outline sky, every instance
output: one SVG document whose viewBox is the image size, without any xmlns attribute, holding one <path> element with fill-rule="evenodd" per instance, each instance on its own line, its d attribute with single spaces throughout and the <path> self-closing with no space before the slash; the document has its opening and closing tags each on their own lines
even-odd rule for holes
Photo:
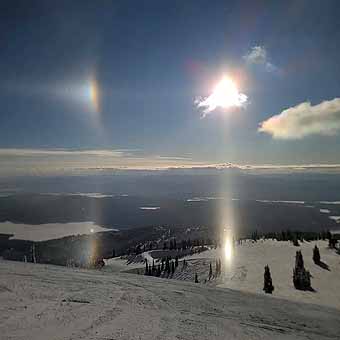
<svg viewBox="0 0 340 340">
<path fill-rule="evenodd" d="M 0 18 L 1 45 L 0 56 L 0 91 L 1 95 L 0 124 L 0 160 L 7 173 L 32 169 L 63 169 L 101 167 L 154 168 L 172 166 L 202 166 L 214 164 L 263 165 L 309 165 L 340 164 L 340 44 L 340 1 L 150 1 L 13 1 L 0 1 Z M 215 105 L 214 87 L 227 77 L 239 91 L 228 108 Z M 224 101 L 224 87 L 218 97 Z"/>
</svg>

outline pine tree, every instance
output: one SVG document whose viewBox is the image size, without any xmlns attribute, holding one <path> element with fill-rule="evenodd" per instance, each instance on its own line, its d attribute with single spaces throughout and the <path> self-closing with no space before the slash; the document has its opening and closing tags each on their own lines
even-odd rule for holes
<svg viewBox="0 0 340 340">
<path fill-rule="evenodd" d="M 196 272 L 195 274 L 195 283 L 199 283 L 198 278 L 198 276 Z"/>
<path fill-rule="evenodd" d="M 172 276 L 174 274 L 175 270 L 175 263 L 173 260 L 171 263 L 171 270 Z"/>
<path fill-rule="evenodd" d="M 167 257 L 165 266 L 165 270 L 168 274 L 169 276 L 170 272 L 170 264 L 169 257 Z"/>
<path fill-rule="evenodd" d="M 149 271 L 148 266 L 148 262 L 149 261 L 145 260 L 145 265 L 146 263 L 145 270 L 145 275 L 148 275 Z"/>
<path fill-rule="evenodd" d="M 218 261 L 216 258 L 215 267 L 215 275 L 217 278 L 219 274 L 218 269 Z"/>
<path fill-rule="evenodd" d="M 153 259 L 152 268 L 152 275 L 155 275 L 155 270 L 156 270 L 154 261 Z"/>
<path fill-rule="evenodd" d="M 319 250 L 317 246 L 315 245 L 314 249 L 313 250 L 313 260 L 315 264 L 319 264 L 321 260 L 321 258 Z"/>
<path fill-rule="evenodd" d="M 297 236 L 295 235 L 293 238 L 293 245 L 298 247 L 299 246 L 300 246 Z"/>
<path fill-rule="evenodd" d="M 296 256 L 295 267 L 293 271 L 293 282 L 296 289 L 307 290 L 307 289 L 311 289 L 311 276 L 309 271 L 308 271 L 304 268 L 304 264 L 303 257 L 301 251 L 296 251 Z"/>
<path fill-rule="evenodd" d="M 209 271 L 209 280 L 211 280 L 212 276 L 212 266 L 210 262 Z"/>
<path fill-rule="evenodd" d="M 265 266 L 264 279 L 264 286 L 263 290 L 265 291 L 265 293 L 273 294 L 272 293 L 274 290 L 274 286 L 272 284 L 272 280 L 270 270 L 268 265 Z"/>
<path fill-rule="evenodd" d="M 332 235 L 328 230 L 327 235 L 327 237 L 329 241 L 329 248 L 333 248 L 332 249 L 336 247 L 337 241 L 335 238 L 334 239 Z"/>
</svg>

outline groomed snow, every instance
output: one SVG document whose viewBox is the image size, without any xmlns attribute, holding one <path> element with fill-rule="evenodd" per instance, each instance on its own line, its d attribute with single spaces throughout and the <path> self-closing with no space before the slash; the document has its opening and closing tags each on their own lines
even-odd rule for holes
<svg viewBox="0 0 340 340">
<path fill-rule="evenodd" d="M 293 302 L 225 289 L 211 288 L 205 285 L 130 274 L 80 270 L 62 267 L 16 262 L 0 261 L 0 332 L 2 340 L 76 340 L 80 339 L 97 340 L 123 339 L 127 340 L 214 339 L 252 340 L 259 339 L 272 340 L 301 339 L 313 339 L 317 340 L 338 339 L 340 332 L 340 312 L 335 309 L 309 304 L 298 304 Z"/>
</svg>

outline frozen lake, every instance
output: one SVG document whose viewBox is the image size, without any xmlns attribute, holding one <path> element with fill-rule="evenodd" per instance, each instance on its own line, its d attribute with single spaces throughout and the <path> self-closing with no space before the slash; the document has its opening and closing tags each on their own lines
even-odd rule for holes
<svg viewBox="0 0 340 340">
<path fill-rule="evenodd" d="M 52 223 L 35 225 L 25 224 L 18 224 L 7 221 L 0 223 L 0 233 L 5 234 L 11 234 L 15 235 L 11 238 L 19 239 L 35 241 L 42 241 L 59 238 L 66 236 L 82 234 L 88 234 L 105 231 L 111 231 L 114 229 L 107 229 L 100 226 L 92 222 L 83 222 L 61 223 Z"/>
</svg>

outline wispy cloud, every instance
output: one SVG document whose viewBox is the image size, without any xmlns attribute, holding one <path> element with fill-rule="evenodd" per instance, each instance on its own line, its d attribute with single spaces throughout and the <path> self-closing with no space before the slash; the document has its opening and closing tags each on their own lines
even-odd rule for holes
<svg viewBox="0 0 340 340">
<path fill-rule="evenodd" d="M 267 51 L 265 47 L 261 46 L 258 45 L 251 48 L 246 55 L 243 56 L 243 58 L 248 65 L 260 65 L 264 67 L 267 72 L 276 72 L 278 71 L 278 67 L 271 62 L 269 60 Z"/>
<path fill-rule="evenodd" d="M 329 101 L 324 101 L 319 104 L 313 106 L 310 102 L 304 102 L 284 110 L 279 114 L 273 116 L 261 123 L 258 131 L 270 134 L 274 139 L 300 139 L 312 135 L 319 135 L 330 136 L 335 135 L 340 132 L 340 98 L 336 98 Z"/>
</svg>

